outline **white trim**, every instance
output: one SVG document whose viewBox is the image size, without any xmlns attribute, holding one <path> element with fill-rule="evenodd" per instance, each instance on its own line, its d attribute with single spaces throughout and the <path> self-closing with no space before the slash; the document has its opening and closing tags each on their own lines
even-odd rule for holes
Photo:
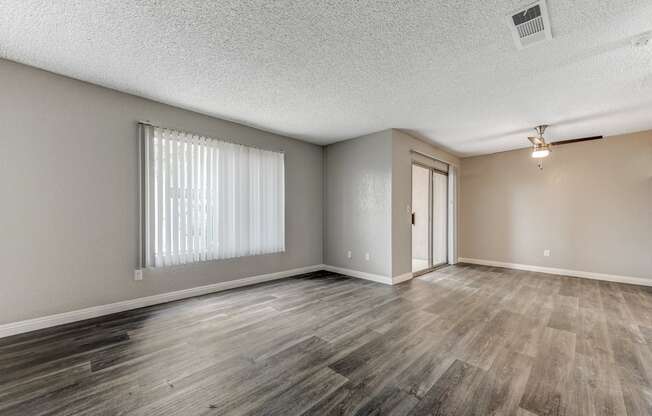
<svg viewBox="0 0 652 416">
<path fill-rule="evenodd" d="M 392 281 L 394 285 L 410 280 L 413 278 L 413 273 L 410 272 L 397 276 L 392 277 Z"/>
<path fill-rule="evenodd" d="M 113 303 L 47 316 L 0 325 L 0 338 L 41 329 L 93 318 L 105 315 L 178 300 L 255 284 L 321 270 L 325 268 L 322 264 L 249 277 L 171 292 Z"/>
<path fill-rule="evenodd" d="M 408 273 L 391 278 L 387 276 L 373 274 L 344 268 L 320 264 L 278 272 L 254 276 L 203 286 L 186 289 L 102 305 L 51 315 L 0 325 L 0 338 L 98 317 L 106 315 L 202 295 L 265 282 L 316 271 L 324 270 L 389 285 L 397 284 L 412 279 L 412 273 Z"/>
<path fill-rule="evenodd" d="M 466 258 L 460 257 L 459 262 L 482 265 L 538 272 L 559 275 L 585 278 L 598 280 L 646 286 L 652 286 L 652 278 L 648 279 L 639 277 L 606 274 L 584 271 L 572 270 L 539 266 L 503 262 L 490 260 Z"/>
<path fill-rule="evenodd" d="M 391 277 L 380 275 L 368 273 L 350 269 L 327 265 L 323 265 L 323 269 L 331 272 L 338 273 L 349 276 L 363 279 L 385 284 L 392 285 L 394 280 Z"/>
</svg>

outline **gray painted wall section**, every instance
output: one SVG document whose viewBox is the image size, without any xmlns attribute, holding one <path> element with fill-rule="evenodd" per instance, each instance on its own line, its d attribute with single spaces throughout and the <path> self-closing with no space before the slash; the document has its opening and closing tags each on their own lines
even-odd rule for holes
<svg viewBox="0 0 652 416">
<path fill-rule="evenodd" d="M 337 143 L 327 146 L 324 151 L 324 190 L 325 194 L 324 225 L 324 264 L 385 276 L 391 276 L 391 239 L 392 131 L 384 131 Z M 347 258 L 347 250 L 352 251 L 352 259 Z M 365 253 L 370 253 L 370 260 L 366 261 L 364 257 Z"/>
<path fill-rule="evenodd" d="M 528 149 L 462 159 L 461 220 L 461 257 L 652 279 L 652 131 L 638 133 L 609 137 L 604 140 L 571 144 L 553 148 L 553 154 L 544 160 L 544 171 L 539 171 Z M 551 257 L 542 256 L 545 249 L 551 249 Z"/>
<path fill-rule="evenodd" d="M 0 127 L 0 191 L 3 196 L 0 205 L 0 271 L 0 324 L 172 291 L 322 263 L 322 148 L 317 146 L 114 91 L 0 59 Z M 146 273 L 143 282 L 133 281 L 133 271 L 137 264 L 137 122 L 140 118 L 234 142 L 286 152 L 286 252 L 161 269 Z"/>
</svg>

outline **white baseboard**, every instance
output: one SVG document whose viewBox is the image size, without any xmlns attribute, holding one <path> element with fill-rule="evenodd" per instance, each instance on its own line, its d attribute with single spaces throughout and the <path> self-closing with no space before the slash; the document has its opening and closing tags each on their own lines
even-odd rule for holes
<svg viewBox="0 0 652 416">
<path fill-rule="evenodd" d="M 652 278 L 648 279 L 644 278 L 627 276 L 615 275 L 591 272 L 556 268 L 547 267 L 503 262 L 490 260 L 466 258 L 459 257 L 459 262 L 496 267 L 501 267 L 513 269 L 538 272 L 559 275 L 585 278 L 598 280 L 646 286 L 652 286 Z"/>
<path fill-rule="evenodd" d="M 224 282 L 145 297 L 108 304 L 52 315 L 0 325 L 0 338 L 41 329 L 125 311 L 211 293 L 256 284 L 325 269 L 323 265 L 311 266 L 255 276 Z"/>
<path fill-rule="evenodd" d="M 380 275 L 368 273 L 350 269 L 327 265 L 323 265 L 323 269 L 331 272 L 338 273 L 349 276 L 363 279 L 385 284 L 392 285 L 394 280 L 391 277 Z"/>
<path fill-rule="evenodd" d="M 356 270 L 339 267 L 335 266 L 327 265 L 322 265 L 323 269 L 332 272 L 376 282 L 389 285 L 395 285 L 411 279 L 412 279 L 413 275 L 411 272 L 407 273 L 397 276 L 391 277 L 363 272 Z"/>
<path fill-rule="evenodd" d="M 393 284 L 398 284 L 409 280 L 413 278 L 413 273 L 409 272 L 401 275 L 392 277 L 392 280 Z"/>
<path fill-rule="evenodd" d="M 0 325 L 0 338 L 84 320 L 125 311 L 212 293 L 251 285 L 316 271 L 325 270 L 367 280 L 390 285 L 397 284 L 412 278 L 412 272 L 392 278 L 385 276 L 332 266 L 320 264 L 311 266 L 255 276 L 224 282 L 139 298 L 108 304 L 26 320 Z"/>
</svg>

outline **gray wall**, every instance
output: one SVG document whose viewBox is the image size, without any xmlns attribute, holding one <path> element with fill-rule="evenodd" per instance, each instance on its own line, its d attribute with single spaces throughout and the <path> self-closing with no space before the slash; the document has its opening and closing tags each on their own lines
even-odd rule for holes
<svg viewBox="0 0 652 416">
<path fill-rule="evenodd" d="M 0 262 L 2 266 L 0 298 L 0 324 L 155 294 L 322 263 L 322 147 L 309 144 L 139 98 L 0 59 L 0 195 Z M 168 268 L 146 273 L 144 281 L 137 282 L 132 279 L 137 262 L 137 136 L 136 120 L 147 119 L 161 124 L 235 142 L 286 152 L 287 185 L 286 190 L 286 253 L 235 259 Z"/>
<path fill-rule="evenodd" d="M 324 198 L 325 204 L 324 217 L 324 260 L 325 264 L 386 276 L 398 276 L 411 272 L 411 172 L 413 159 L 427 165 L 433 164 L 432 160 L 414 154 L 409 150 L 417 150 L 433 156 L 442 161 L 459 166 L 458 158 L 431 145 L 400 131 L 391 129 L 326 146 L 324 156 Z M 365 252 L 370 252 L 371 261 L 364 261 Z M 350 260 L 346 256 L 348 249 L 354 253 Z"/>
<path fill-rule="evenodd" d="M 432 160 L 412 153 L 412 149 L 432 156 L 441 161 L 458 166 L 461 162 L 458 158 L 430 144 L 417 139 L 403 132 L 396 130 L 392 130 L 392 146 L 393 150 L 392 167 L 392 235 L 391 241 L 392 247 L 392 276 L 398 276 L 411 272 L 411 235 L 412 231 L 411 218 L 411 178 L 412 162 L 416 161 L 425 165 L 433 165 Z"/>
<path fill-rule="evenodd" d="M 601 141 L 586 142 L 555 147 L 551 156 L 544 160 L 544 171 L 539 171 L 528 149 L 462 159 L 461 218 L 461 257 L 489 260 L 652 279 L 652 131 L 638 133 L 611 137 Z M 551 249 L 551 257 L 542 256 L 545 249 Z"/>
<path fill-rule="evenodd" d="M 390 277 L 391 269 L 391 205 L 392 131 L 384 131 L 337 143 L 327 146 L 324 151 L 324 199 L 325 203 L 324 216 L 324 263 L 330 265 Z M 352 250 L 352 259 L 347 258 L 347 250 Z M 371 260 L 366 261 L 364 256 L 368 251 Z"/>
</svg>

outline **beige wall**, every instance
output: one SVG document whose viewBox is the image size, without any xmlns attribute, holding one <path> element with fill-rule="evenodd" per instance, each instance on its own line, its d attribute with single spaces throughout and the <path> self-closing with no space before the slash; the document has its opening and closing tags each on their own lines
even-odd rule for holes
<svg viewBox="0 0 652 416">
<path fill-rule="evenodd" d="M 604 140 L 564 145 L 553 149 L 552 155 L 544 160 L 544 171 L 539 171 L 528 149 L 462 159 L 461 192 L 461 244 L 460 257 L 497 261 L 652 279 L 652 131 L 609 137 Z M 545 249 L 551 249 L 551 257 L 542 256 Z"/>
<path fill-rule="evenodd" d="M 0 324 L 245 277 L 303 267 L 322 263 L 322 148 L 317 146 L 136 97 L 0 59 L 0 265 Z M 146 272 L 144 281 L 134 282 L 133 274 L 137 264 L 137 120 L 146 120 L 230 141 L 286 152 L 286 252 L 159 269 Z"/>
</svg>

